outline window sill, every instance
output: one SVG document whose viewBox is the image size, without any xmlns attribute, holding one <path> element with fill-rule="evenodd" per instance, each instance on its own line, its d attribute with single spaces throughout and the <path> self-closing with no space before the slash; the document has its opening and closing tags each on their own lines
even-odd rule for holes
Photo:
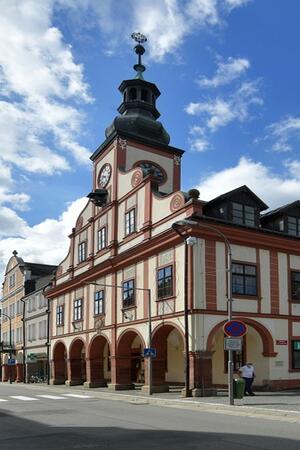
<svg viewBox="0 0 300 450">
<path fill-rule="evenodd" d="M 121 311 L 127 311 L 133 309 L 137 309 L 137 306 L 135 305 L 131 305 L 129 306 L 123 306 L 121 309 Z"/>
<path fill-rule="evenodd" d="M 175 300 L 176 298 L 177 297 L 173 295 L 171 296 L 160 298 L 158 298 L 154 301 L 159 302 L 171 300 Z"/>
<path fill-rule="evenodd" d="M 97 313 L 99 314 L 94 314 L 93 316 L 94 318 L 105 317 L 105 313 Z"/>
<path fill-rule="evenodd" d="M 261 300 L 262 297 L 258 295 L 242 294 L 232 294 L 232 299 L 247 300 Z"/>
</svg>

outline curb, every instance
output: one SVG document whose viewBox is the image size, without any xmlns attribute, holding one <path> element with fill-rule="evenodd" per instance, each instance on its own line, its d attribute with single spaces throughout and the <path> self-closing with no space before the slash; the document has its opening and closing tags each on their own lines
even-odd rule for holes
<svg viewBox="0 0 300 450">
<path fill-rule="evenodd" d="M 176 408 L 184 409 L 193 411 L 206 412 L 218 414 L 222 414 L 244 416 L 255 418 L 261 418 L 271 420 L 300 423 L 300 411 L 291 411 L 279 409 L 265 408 L 256 406 L 234 405 L 225 405 L 222 403 L 211 403 L 187 399 L 169 399 L 163 398 L 129 394 L 112 392 L 101 392 L 90 389 L 85 389 L 79 386 L 70 387 L 66 386 L 61 387 L 57 386 L 39 385 L 30 385 L 24 384 L 23 387 L 29 390 L 45 390 L 45 388 L 58 393 L 64 393 L 68 390 L 82 392 L 95 398 L 106 400 L 121 401 L 135 405 L 149 405 Z M 5 385 L 8 386 L 14 385 Z"/>
</svg>

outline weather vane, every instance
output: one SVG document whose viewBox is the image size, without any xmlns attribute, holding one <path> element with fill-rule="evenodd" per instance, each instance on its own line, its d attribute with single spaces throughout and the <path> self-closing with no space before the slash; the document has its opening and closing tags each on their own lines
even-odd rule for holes
<svg viewBox="0 0 300 450">
<path fill-rule="evenodd" d="M 145 51 L 145 48 L 140 44 L 142 44 L 148 41 L 147 40 L 146 36 L 139 32 L 135 32 L 131 34 L 131 38 L 138 43 L 135 47 L 135 51 L 138 56 L 138 63 L 133 66 L 135 71 L 137 72 L 136 78 L 140 78 L 143 79 L 142 71 L 143 72 L 144 72 L 146 68 L 145 67 L 142 63 L 142 59 L 141 58 Z"/>
<path fill-rule="evenodd" d="M 135 32 L 131 34 L 131 38 L 140 44 L 147 42 L 147 37 L 141 33 L 139 32 Z"/>
</svg>

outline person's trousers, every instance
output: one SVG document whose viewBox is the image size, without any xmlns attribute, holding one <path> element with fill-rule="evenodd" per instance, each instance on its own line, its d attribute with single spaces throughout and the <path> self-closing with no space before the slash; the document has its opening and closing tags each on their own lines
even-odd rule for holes
<svg viewBox="0 0 300 450">
<path fill-rule="evenodd" d="M 243 378 L 245 381 L 245 394 L 247 393 L 251 395 L 252 394 L 253 394 L 252 388 L 253 378 L 247 378 L 243 377 Z"/>
</svg>

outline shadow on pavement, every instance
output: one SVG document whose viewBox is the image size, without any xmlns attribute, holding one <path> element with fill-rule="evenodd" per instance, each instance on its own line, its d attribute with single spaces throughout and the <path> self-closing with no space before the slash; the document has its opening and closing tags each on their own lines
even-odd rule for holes
<svg viewBox="0 0 300 450">
<path fill-rule="evenodd" d="M 204 450 L 239 450 L 243 449 L 248 450 L 262 449 L 267 450 L 287 449 L 292 450 L 299 450 L 300 444 L 298 440 L 270 437 L 228 433 L 221 433 L 191 432 L 156 429 L 130 429 L 118 427 L 96 427 L 53 427 L 0 411 L 0 450 L 12 449 L 33 450 L 37 449 L 41 450 L 94 449 L 126 450 L 155 449 L 180 450 L 185 449 Z"/>
</svg>

